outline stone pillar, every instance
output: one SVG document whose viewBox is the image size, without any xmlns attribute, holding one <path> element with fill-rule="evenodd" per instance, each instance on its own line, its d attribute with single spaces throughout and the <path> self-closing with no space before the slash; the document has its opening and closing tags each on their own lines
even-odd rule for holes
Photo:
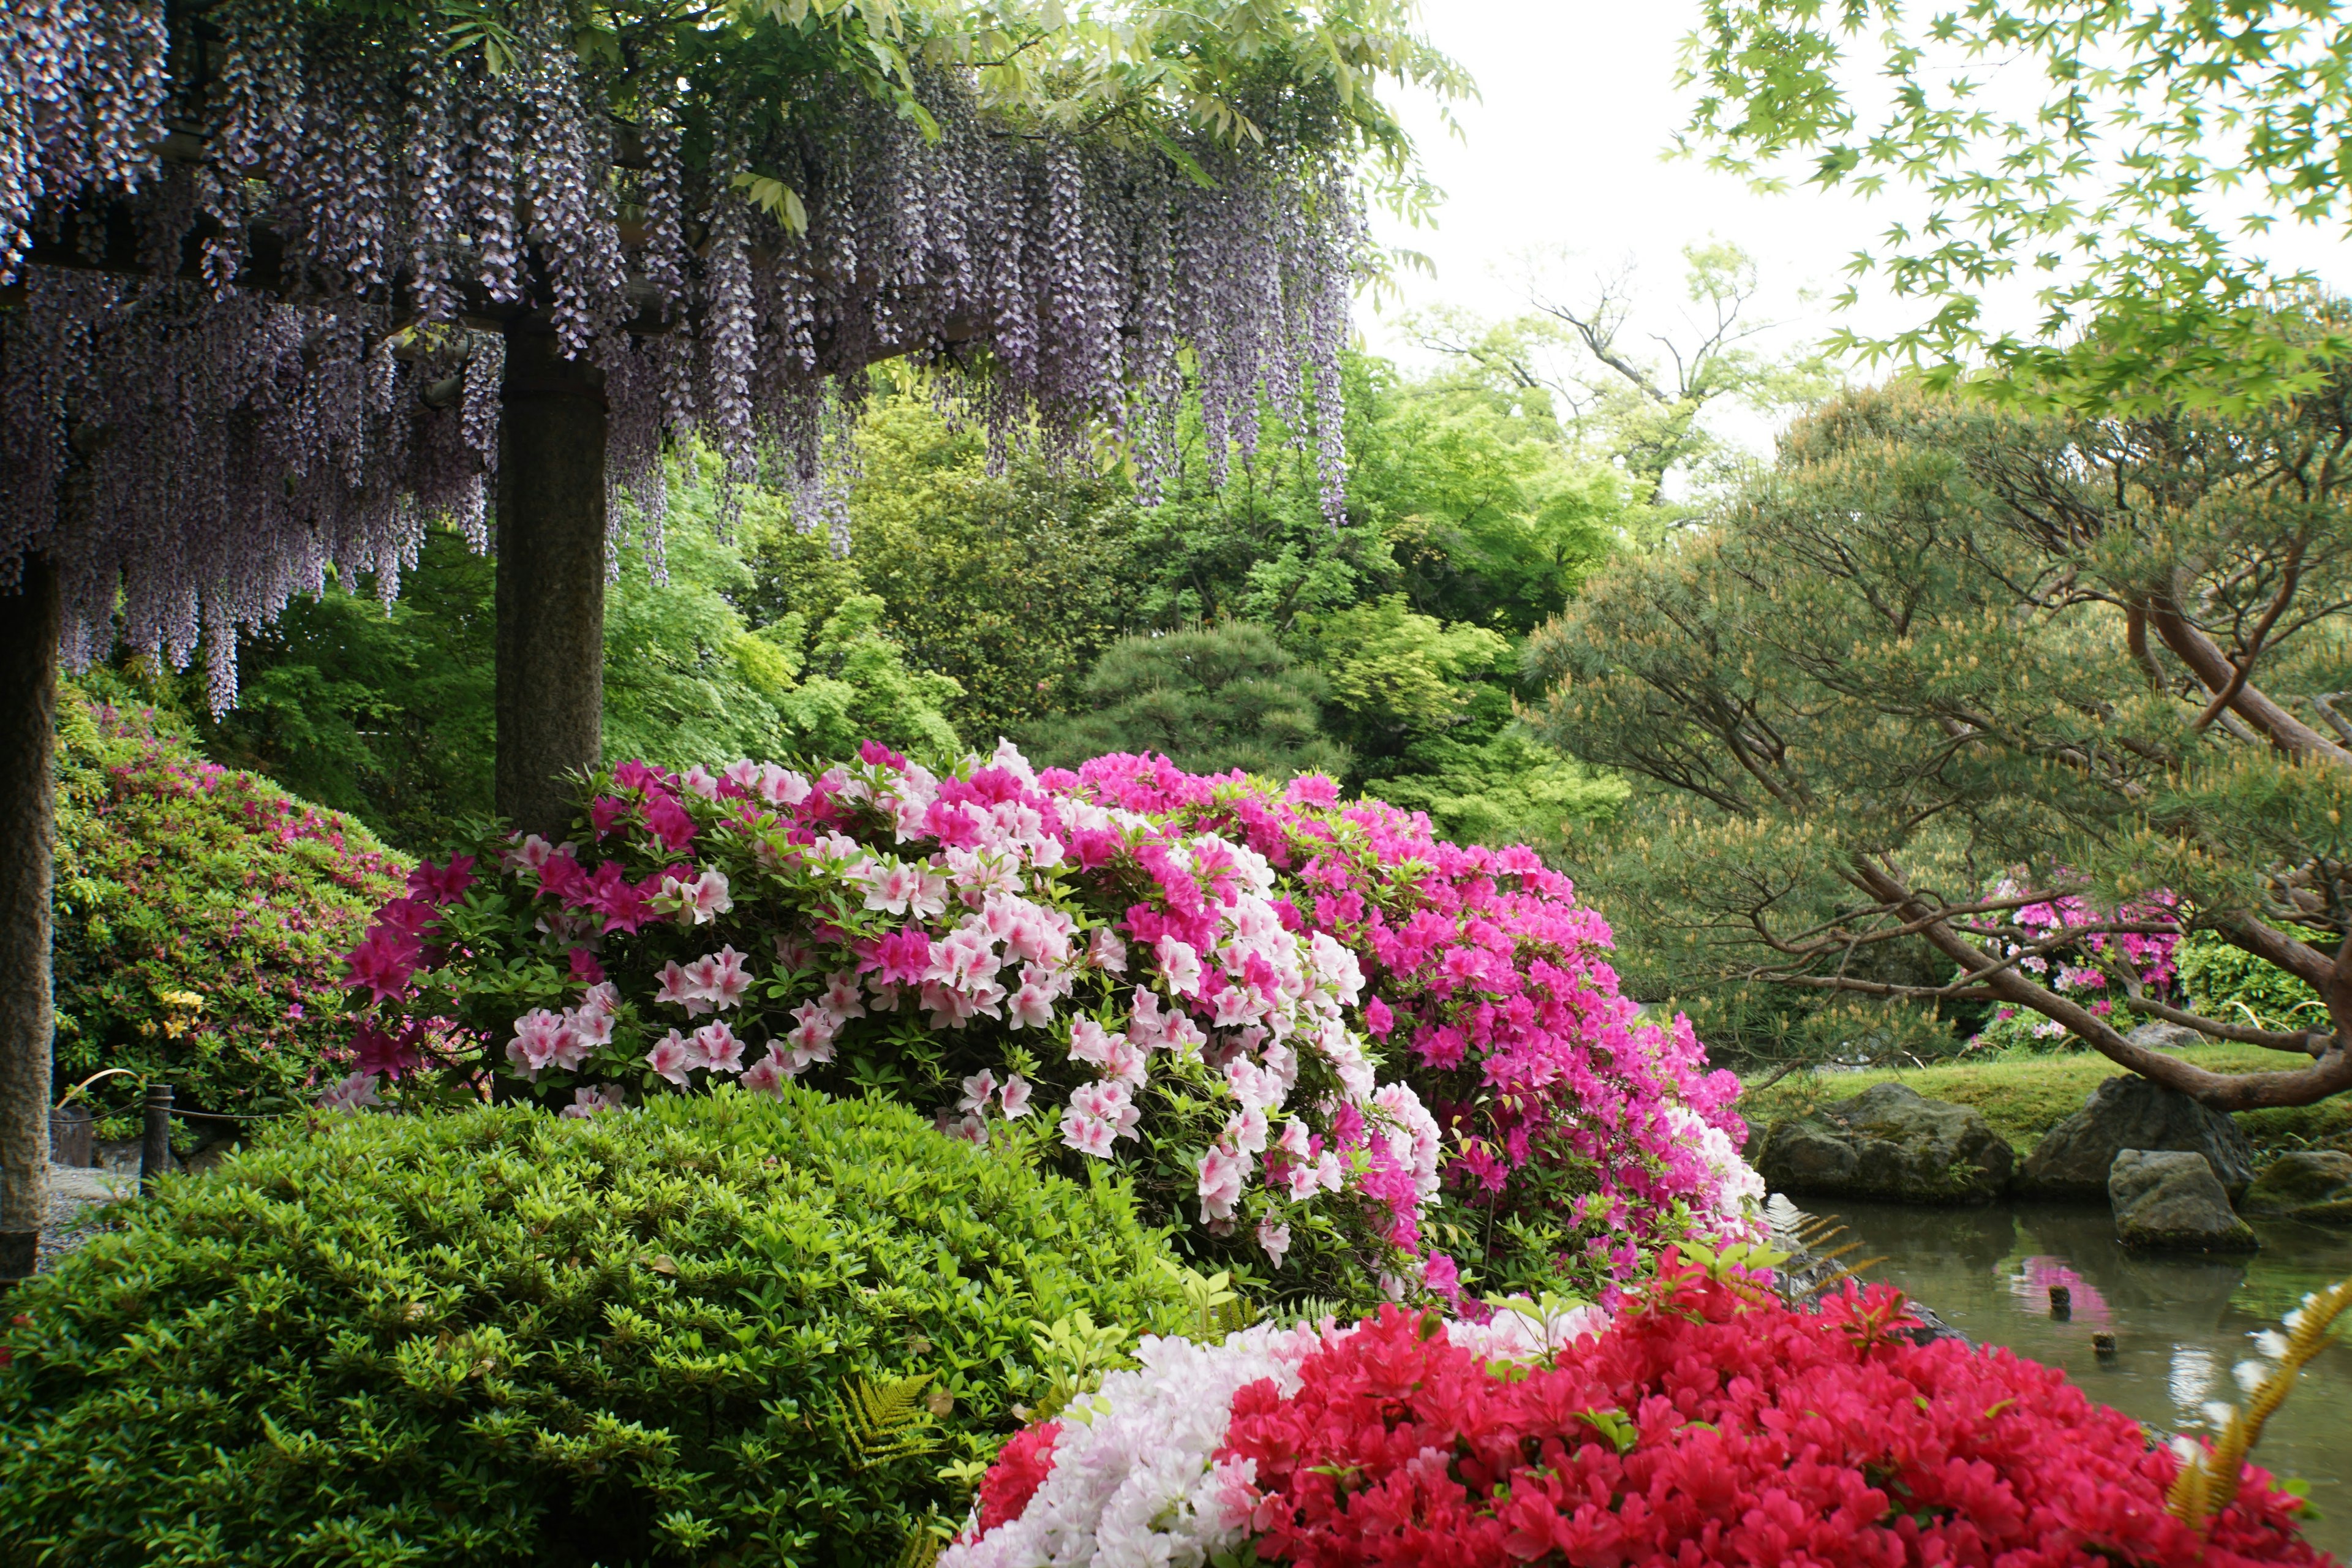
<svg viewBox="0 0 2352 1568">
<path fill-rule="evenodd" d="M 29 1275 L 33 1270 L 47 1196 L 54 1019 L 50 972 L 54 810 L 52 764 L 54 752 L 61 603 L 57 573 L 46 555 L 27 553 L 16 593 L 0 593 L 0 1283 Z"/>
<path fill-rule="evenodd" d="M 606 516 L 604 478 L 606 408 L 602 371 L 562 357 L 551 327 L 537 313 L 509 324 L 503 384 L 501 446 L 496 502 L 496 803 L 499 813 L 522 830 L 562 840 L 580 804 L 570 774 L 600 762 Z"/>
</svg>

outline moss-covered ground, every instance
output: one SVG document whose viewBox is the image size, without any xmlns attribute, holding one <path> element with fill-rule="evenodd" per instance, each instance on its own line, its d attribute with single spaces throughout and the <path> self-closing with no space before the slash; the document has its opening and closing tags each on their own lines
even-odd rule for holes
<svg viewBox="0 0 2352 1568">
<path fill-rule="evenodd" d="M 1901 1081 L 1925 1097 L 1973 1106 L 2021 1154 L 2028 1152 L 2045 1131 L 2082 1107 L 2100 1081 L 2123 1070 L 2104 1058 L 2086 1050 L 2047 1054 L 2001 1053 L 1954 1063 L 1895 1069 L 1795 1073 L 1743 1095 L 1737 1108 L 1753 1125 L 1772 1121 L 1821 1103 L 1844 1100 L 1880 1081 Z M 2313 1106 L 2236 1113 L 2235 1119 L 2259 1150 L 2272 1152 L 2318 1145 L 2352 1149 L 2352 1093 Z M 2186 1058 L 2209 1069 L 2229 1071 L 2272 1070 L 2294 1065 L 2294 1058 L 2252 1046 L 2221 1045 L 2189 1048 Z"/>
</svg>

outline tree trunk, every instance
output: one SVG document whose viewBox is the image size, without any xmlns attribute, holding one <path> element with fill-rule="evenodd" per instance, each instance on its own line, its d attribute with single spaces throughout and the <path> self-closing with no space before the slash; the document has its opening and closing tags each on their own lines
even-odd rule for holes
<svg viewBox="0 0 2352 1568">
<path fill-rule="evenodd" d="M 0 1283 L 31 1275 L 45 1212 L 52 1074 L 53 1017 L 50 966 L 53 834 L 53 769 L 60 599 L 56 570 L 45 554 L 26 553 L 17 592 L 0 595 Z"/>
<path fill-rule="evenodd" d="M 497 512 L 496 610 L 496 800 L 499 812 L 521 830 L 561 841 L 580 804 L 572 774 L 601 761 L 604 595 L 605 584 L 605 403 L 602 371 L 562 358 L 551 327 L 535 316 L 520 319 L 508 326 Z"/>
</svg>

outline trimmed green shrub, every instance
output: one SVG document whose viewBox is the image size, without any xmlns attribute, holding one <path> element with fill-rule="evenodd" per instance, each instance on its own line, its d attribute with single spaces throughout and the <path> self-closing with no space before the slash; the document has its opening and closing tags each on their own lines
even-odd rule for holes
<svg viewBox="0 0 2352 1568">
<path fill-rule="evenodd" d="M 2182 940 L 2174 953 L 2186 1005 L 2201 1015 L 2221 1021 L 2274 1029 L 2305 1028 L 2327 1032 L 2331 1027 L 2325 1002 L 2315 991 L 2298 977 L 2208 932 L 2195 932 Z"/>
<path fill-rule="evenodd" d="M 271 1136 L 204 1178 L 178 1179 L 14 1296 L 0 1383 L 0 1561 L 114 1564 L 764 1563 L 887 1568 L 961 1518 L 966 1489 L 942 1471 L 990 1458 L 1063 1373 L 1039 1343 L 1101 1342 L 1096 1324 L 1167 1332 L 1184 1323 L 1184 1282 L 1116 1184 L 1078 1184 L 941 1136 L 915 1114 L 880 1102 L 833 1100 L 789 1085 L 779 1100 L 725 1091 L 569 1121 L 516 1105 L 422 1117 L 356 1116 Z"/>
<path fill-rule="evenodd" d="M 131 1070 L 91 1086 L 101 1137 L 134 1137 L 141 1081 L 150 1076 L 174 1083 L 183 1103 L 229 1114 L 286 1110 L 313 1080 L 341 1076 L 351 1032 L 341 1009 L 341 954 L 359 940 L 373 909 L 401 891 L 409 863 L 350 817 L 310 805 L 258 776 L 214 765 L 152 710 L 91 701 L 69 687 L 60 700 L 55 902 L 56 1072 L 58 1093 L 107 1068 Z"/>
</svg>

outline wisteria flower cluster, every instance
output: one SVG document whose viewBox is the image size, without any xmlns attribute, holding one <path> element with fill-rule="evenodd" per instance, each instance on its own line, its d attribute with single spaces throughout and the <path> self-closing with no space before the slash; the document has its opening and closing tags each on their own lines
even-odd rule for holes
<svg viewBox="0 0 2352 1568">
<path fill-rule="evenodd" d="M 364 1066 L 405 1074 L 450 1038 L 587 1114 L 625 1094 L 807 1080 L 840 1092 L 884 1091 L 933 1113 L 942 1131 L 1067 1162 L 1116 1161 L 1181 1217 L 1277 1269 L 1298 1249 L 1315 1279 L 1333 1269 L 1460 1299 L 1460 1247 L 1481 1264 L 1529 1248 L 1528 1269 L 1605 1287 L 1683 1231 L 1739 1232 L 1759 1191 L 1737 1152 L 1726 1075 L 1709 1075 L 1686 1027 L 1643 1024 L 1598 955 L 1607 932 L 1533 857 L 1437 844 L 1423 821 L 1375 806 L 1338 806 L 1328 781 L 1198 780 L 1134 757 L 1039 774 L 1008 744 L 940 775 L 870 742 L 856 761 L 811 773 L 746 760 L 719 773 L 624 763 L 598 780 L 574 840 L 499 839 L 421 868 L 349 955 Z M 1462 1221 L 1439 1219 L 1449 1182 Z"/>
<path fill-rule="evenodd" d="M 571 8 L 534 0 L 464 11 L 488 47 L 434 8 L 226 0 L 205 7 L 205 46 L 173 48 L 163 0 L 39 0 L 0 12 L 0 282 L 23 279 L 27 297 L 0 322 L 0 588 L 28 548 L 63 565 L 72 659 L 111 643 L 118 594 L 132 645 L 181 661 L 205 644 L 218 703 L 235 693 L 233 627 L 260 624 L 331 566 L 376 574 L 388 594 L 431 519 L 453 517 L 480 542 L 484 486 L 496 464 L 505 339 L 478 330 L 546 299 L 560 352 L 603 373 L 610 481 L 635 495 L 658 563 L 664 445 L 698 432 L 742 480 L 780 450 L 804 527 L 829 526 L 845 549 L 842 444 L 871 363 L 906 353 L 928 363 L 999 452 L 1018 436 L 1075 451 L 1108 423 L 1134 451 L 1148 499 L 1172 470 L 1187 354 L 1220 479 L 1230 449 L 1253 450 L 1265 404 L 1318 447 L 1330 507 L 1342 497 L 1339 363 L 1361 233 L 1346 110 L 1267 75 L 1246 98 L 1250 134 L 1085 138 L 1050 123 L 1003 135 L 971 72 L 910 66 L 911 114 L 813 58 L 786 113 L 728 76 L 724 59 L 613 61 L 583 46 Z M 56 264 L 105 251 L 110 204 L 140 238 L 107 266 L 146 277 L 59 276 Z M 165 68 L 204 57 L 201 87 Z M 724 41 L 683 26 L 689 52 Z M 66 472 L 87 472 L 93 494 L 75 497 Z"/>
<path fill-rule="evenodd" d="M 1899 1293 L 1881 1285 L 1830 1298 L 1808 1313 L 1669 1258 L 1654 1288 L 1612 1320 L 1591 1317 L 1531 1356 L 1393 1306 L 1348 1330 L 1244 1332 L 1214 1349 L 1159 1341 L 1146 1346 L 1142 1371 L 1112 1375 L 1088 1405 L 1015 1436 L 982 1483 L 979 1508 L 941 1568 L 1000 1568 L 1255 1561 L 1321 1568 L 1497 1568 L 1522 1563 L 1916 1564 L 1992 1561 L 2024 1568 L 2105 1559 L 2147 1564 L 2326 1563 L 2297 1531 L 2303 1503 L 2252 1468 L 2234 1503 L 2200 1531 L 2168 1511 L 2166 1494 L 2181 1460 L 2120 1413 L 2095 1405 L 2057 1370 L 1950 1341 L 1915 1343 Z"/>
</svg>

